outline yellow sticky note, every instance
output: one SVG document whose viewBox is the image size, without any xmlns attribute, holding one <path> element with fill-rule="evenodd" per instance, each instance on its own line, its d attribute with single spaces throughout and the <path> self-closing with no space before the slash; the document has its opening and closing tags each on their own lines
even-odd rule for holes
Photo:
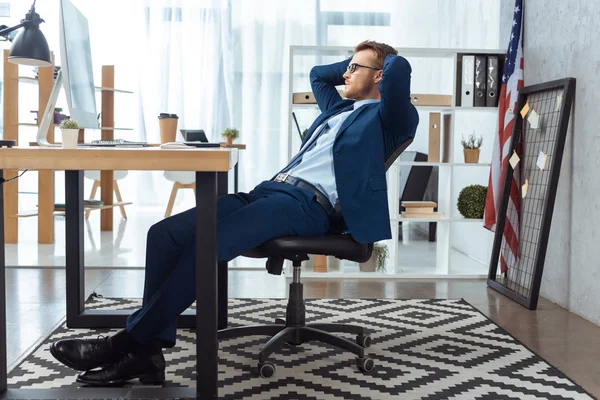
<svg viewBox="0 0 600 400">
<path fill-rule="evenodd" d="M 510 157 L 509 162 L 512 168 L 515 169 L 518 164 L 520 160 L 520 159 L 516 152 L 514 151 L 513 150 L 513 155 Z"/>
<path fill-rule="evenodd" d="M 562 95 L 559 94 L 557 97 L 556 102 L 556 106 L 555 111 L 559 111 L 562 103 Z"/>
<path fill-rule="evenodd" d="M 528 179 L 526 179 L 524 184 L 522 186 L 522 198 L 525 198 L 527 194 L 528 188 Z"/>
<path fill-rule="evenodd" d="M 540 117 L 538 113 L 533 109 L 531 109 L 531 110 L 528 117 L 528 121 L 532 129 L 538 129 L 540 126 Z"/>
<path fill-rule="evenodd" d="M 526 116 L 530 108 L 529 103 L 528 105 L 528 101 L 521 110 L 520 113 L 523 119 Z"/>
<path fill-rule="evenodd" d="M 540 151 L 540 152 L 537 159 L 536 165 L 542 170 L 544 170 L 546 166 L 547 157 L 548 157 L 544 152 Z"/>
</svg>

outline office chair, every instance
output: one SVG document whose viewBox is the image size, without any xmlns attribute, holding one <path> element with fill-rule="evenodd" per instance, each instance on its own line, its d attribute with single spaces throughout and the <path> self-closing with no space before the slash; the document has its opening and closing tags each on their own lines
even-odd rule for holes
<svg viewBox="0 0 600 400">
<path fill-rule="evenodd" d="M 218 340 L 257 335 L 273 336 L 259 352 L 258 372 L 263 377 L 271 377 L 275 372 L 275 365 L 267 360 L 272 353 L 281 349 L 285 343 L 296 346 L 314 340 L 332 345 L 355 354 L 357 368 L 364 372 L 371 372 L 374 366 L 374 360 L 365 356 L 365 349 L 371 345 L 371 337 L 362 326 L 346 324 L 316 323 L 305 324 L 305 307 L 303 293 L 303 286 L 300 280 L 302 262 L 309 259 L 308 254 L 330 255 L 342 259 L 358 262 L 366 262 L 372 255 L 373 243 L 365 244 L 356 242 L 349 234 L 343 234 L 345 227 L 341 218 L 332 221 L 330 232 L 324 236 L 312 237 L 289 236 L 272 239 L 243 256 L 255 258 L 267 258 L 266 268 L 270 274 L 281 275 L 285 258 L 293 262 L 293 278 L 290 288 L 285 320 L 278 318 L 271 324 L 227 328 L 218 332 Z M 400 144 L 385 162 L 386 171 L 400 154 L 409 146 L 413 139 L 408 139 Z M 355 342 L 332 334 L 332 332 L 352 334 L 356 335 Z"/>
</svg>

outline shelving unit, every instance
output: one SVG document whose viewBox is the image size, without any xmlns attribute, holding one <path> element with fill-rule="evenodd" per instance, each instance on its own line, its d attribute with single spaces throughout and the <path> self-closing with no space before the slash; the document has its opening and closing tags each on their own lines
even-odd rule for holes
<svg viewBox="0 0 600 400">
<path fill-rule="evenodd" d="M 31 211 L 18 212 L 18 179 L 4 185 L 5 207 L 5 243 L 17 243 L 19 234 L 18 229 L 18 218 L 38 217 L 38 243 L 49 244 L 54 243 L 54 217 L 65 214 L 54 210 L 54 171 L 38 171 L 38 209 Z M 19 127 L 38 127 L 37 123 L 19 121 L 19 83 L 37 85 L 39 94 L 38 110 L 45 110 L 48 101 L 54 84 L 54 67 L 39 68 L 37 77 L 20 76 L 18 65 L 7 62 L 8 50 L 4 50 L 4 139 L 16 140 L 19 145 Z M 132 94 L 134 92 L 114 88 L 114 66 L 102 66 L 102 85 L 94 89 L 101 94 L 101 140 L 114 140 L 114 130 L 130 131 L 134 128 L 114 127 L 114 93 Z M 132 203 L 113 203 L 113 171 L 101 171 L 101 199 L 105 205 L 88 209 L 101 211 L 101 229 L 110 232 L 113 228 L 113 208 Z M 49 142 L 54 143 L 54 130 L 57 125 L 51 124 L 47 136 Z M 5 170 L 5 177 L 15 176 L 18 172 Z M 83 130 L 80 130 L 80 141 L 83 141 Z M 28 145 L 38 145 L 30 141 Z"/>
<path fill-rule="evenodd" d="M 417 136 L 426 136 L 428 121 L 425 117 L 432 111 L 450 115 L 448 160 L 442 158 L 443 162 L 410 162 L 397 160 L 387 171 L 388 200 L 392 230 L 392 239 L 381 242 L 388 247 L 390 256 L 385 272 L 360 273 L 354 263 L 342 262 L 342 270 L 319 273 L 309 270 L 303 271 L 303 277 L 327 279 L 345 278 L 370 279 L 443 277 L 447 278 L 486 277 L 488 260 L 460 249 L 454 243 L 463 239 L 464 234 L 456 234 L 456 230 L 470 230 L 475 235 L 486 236 L 478 230 L 488 231 L 483 228 L 483 220 L 462 218 L 456 208 L 457 192 L 461 177 L 454 176 L 459 172 L 466 174 L 489 174 L 491 153 L 477 164 L 465 164 L 456 147 L 460 145 L 460 134 L 455 133 L 462 129 L 460 120 L 469 115 L 469 120 L 485 119 L 490 126 L 496 123 L 498 107 L 461 107 L 456 104 L 461 92 L 459 68 L 462 55 L 467 54 L 498 55 L 500 60 L 504 60 L 505 50 L 473 49 L 441 49 L 397 48 L 399 54 L 407 59 L 412 65 L 412 92 L 422 94 L 440 94 L 450 96 L 451 104 L 445 105 L 415 104 L 421 118 L 420 125 L 424 125 L 425 131 L 420 127 Z M 320 113 L 317 104 L 294 104 L 294 93 L 310 92 L 308 72 L 312 66 L 332 63 L 352 56 L 354 48 L 339 46 L 290 46 L 289 63 L 289 87 L 288 160 L 293 156 L 301 144 L 295 123 L 291 116 L 293 111 L 301 118 L 303 113 L 308 124 Z M 401 218 L 399 205 L 400 171 L 401 166 L 430 166 L 438 168 L 438 210 L 441 214 L 439 218 Z M 395 262 L 401 250 L 398 227 L 401 222 L 420 223 L 437 222 L 437 239 L 435 243 L 435 264 L 420 271 L 418 266 L 404 265 Z M 483 254 L 491 252 L 493 234 L 489 233 L 489 249 L 483 248 L 477 250 Z M 484 142 L 489 140 L 489 150 L 494 141 L 492 128 L 489 135 L 484 135 Z M 439 89 L 431 89 L 431 77 L 437 77 Z M 413 150 L 418 146 L 416 138 L 407 151 Z M 301 126 L 301 131 L 308 126 Z"/>
</svg>

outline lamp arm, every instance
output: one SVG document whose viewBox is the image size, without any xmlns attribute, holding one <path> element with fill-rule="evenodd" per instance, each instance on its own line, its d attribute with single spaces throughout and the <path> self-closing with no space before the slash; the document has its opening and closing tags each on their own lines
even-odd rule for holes
<svg viewBox="0 0 600 400">
<path fill-rule="evenodd" d="M 25 21 L 25 20 L 19 24 L 15 26 L 1 30 L 0 32 L 0 36 L 6 37 L 12 32 L 22 27 L 26 26 L 29 21 Z"/>
</svg>

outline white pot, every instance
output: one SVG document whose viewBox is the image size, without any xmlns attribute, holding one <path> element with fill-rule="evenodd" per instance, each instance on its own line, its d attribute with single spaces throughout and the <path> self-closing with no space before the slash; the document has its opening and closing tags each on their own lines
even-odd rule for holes
<svg viewBox="0 0 600 400">
<path fill-rule="evenodd" d="M 79 133 L 79 129 L 61 129 L 62 133 L 62 147 L 66 149 L 72 149 L 77 148 L 77 145 Z"/>
<path fill-rule="evenodd" d="M 359 263 L 359 267 L 361 272 L 375 272 L 376 270 L 376 257 L 375 253 L 373 253 L 370 259 L 367 261 L 363 263 Z"/>
</svg>

